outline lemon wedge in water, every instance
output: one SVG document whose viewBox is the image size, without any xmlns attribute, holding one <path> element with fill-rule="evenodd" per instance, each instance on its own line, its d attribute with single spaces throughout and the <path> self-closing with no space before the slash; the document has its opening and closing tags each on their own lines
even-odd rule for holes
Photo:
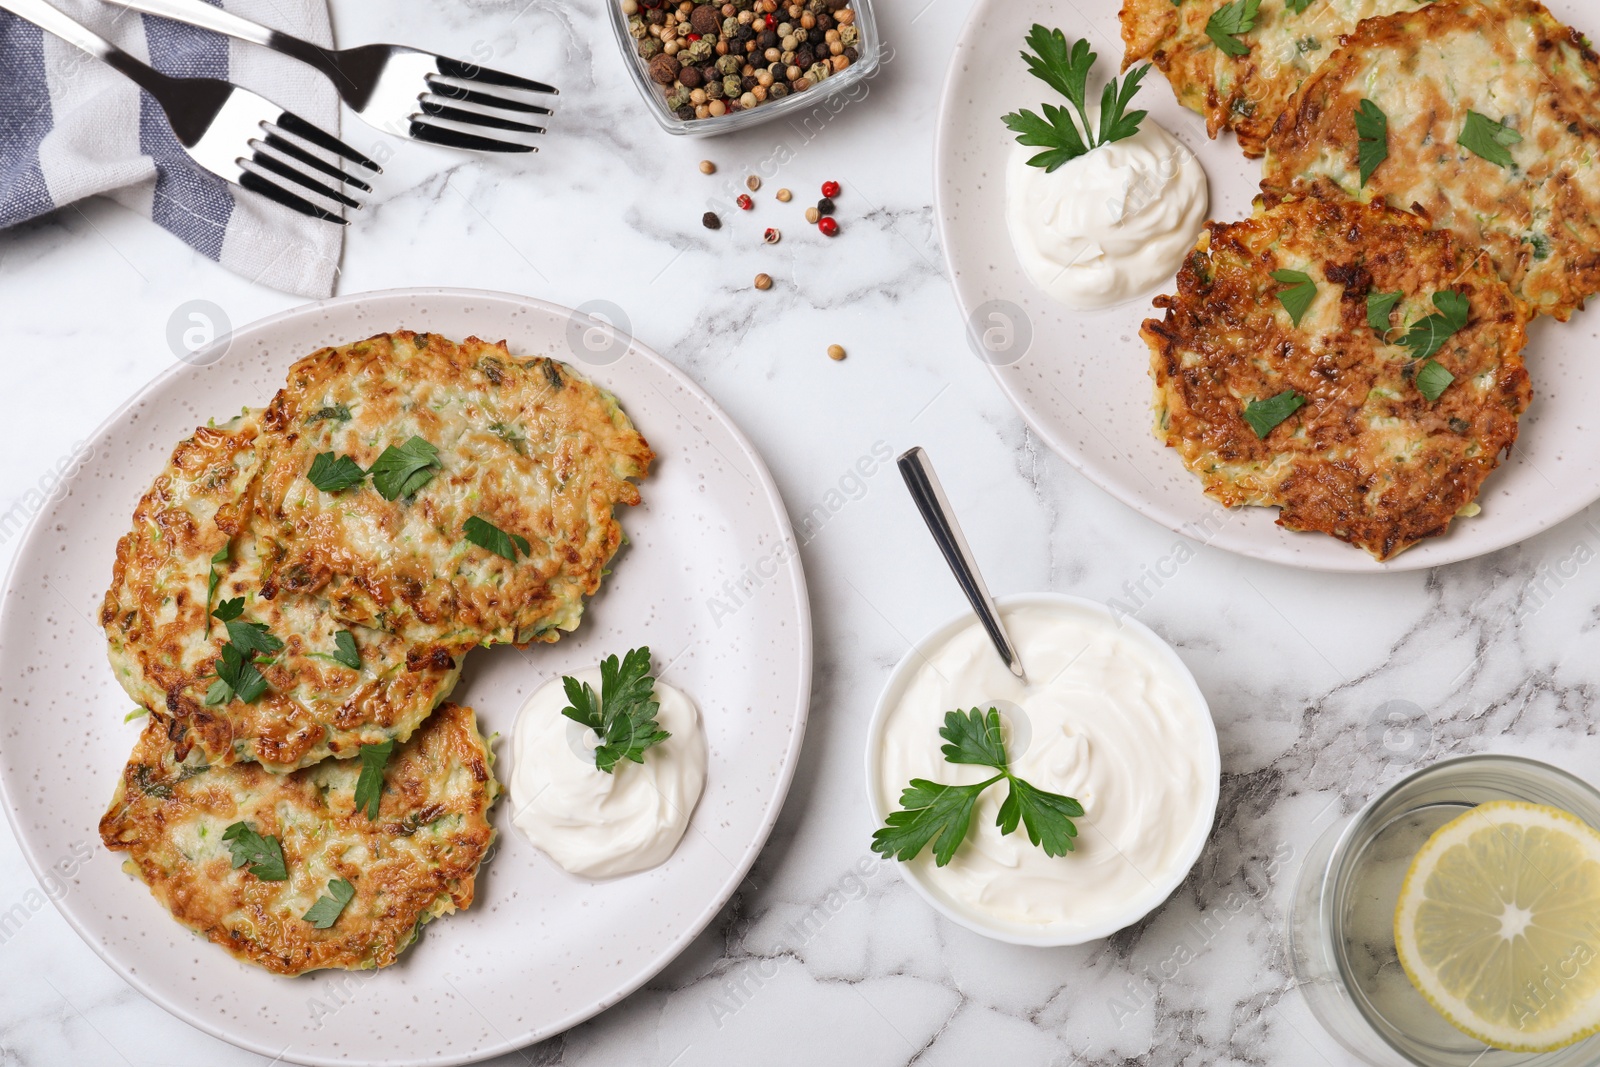
<svg viewBox="0 0 1600 1067">
<path fill-rule="evenodd" d="M 1416 855 L 1405 878 L 1395 916 L 1395 943 L 1401 964 L 1416 989 L 1459 1030 L 1496 1048 L 1524 1053 L 1557 1050 L 1600 1031 L 1600 833 L 1569 813 L 1552 807 L 1507 801 L 1480 804 L 1438 829 Z"/>
</svg>

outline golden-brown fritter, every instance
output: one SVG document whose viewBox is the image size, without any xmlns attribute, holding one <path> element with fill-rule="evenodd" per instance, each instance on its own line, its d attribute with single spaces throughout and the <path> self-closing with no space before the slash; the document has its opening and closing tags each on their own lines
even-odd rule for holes
<svg viewBox="0 0 1600 1067">
<path fill-rule="evenodd" d="M 554 359 L 513 357 L 505 346 L 470 338 L 459 345 L 441 336 L 403 331 L 313 353 L 297 362 L 264 418 L 269 431 L 279 438 L 263 483 L 264 506 L 276 522 L 286 556 L 275 572 L 276 589 L 322 595 L 340 618 L 402 634 L 407 640 L 456 644 L 551 641 L 577 625 L 586 596 L 594 594 L 622 535 L 612 509 L 641 499 L 631 479 L 645 476 L 654 455 L 612 396 Z M 319 491 L 306 477 L 318 454 L 333 452 L 369 469 L 389 447 L 402 447 L 416 437 L 438 452 L 431 477 L 411 494 L 387 500 L 373 478 L 336 494 Z M 474 518 L 504 533 L 506 558 L 467 536 Z"/>
<path fill-rule="evenodd" d="M 1224 129 L 1234 129 L 1245 156 L 1260 157 L 1277 116 L 1284 111 L 1298 86 L 1334 52 L 1342 35 L 1354 29 L 1362 19 L 1415 9 L 1423 0 L 1319 0 L 1297 13 L 1282 0 L 1260 0 L 1251 29 L 1235 37 L 1249 51 L 1236 57 L 1221 49 L 1206 32 L 1208 22 L 1227 6 L 1239 11 L 1244 0 L 1125 0 L 1120 14 L 1125 51 L 1124 68 L 1147 58 L 1166 74 L 1180 103 L 1205 117 L 1209 134 L 1214 138 Z"/>
<path fill-rule="evenodd" d="M 1201 479 L 1208 494 L 1226 506 L 1277 506 L 1280 525 L 1296 530 L 1325 532 L 1386 559 L 1422 539 L 1443 534 L 1513 443 L 1532 392 L 1521 356 L 1526 340 L 1523 307 L 1482 257 L 1407 212 L 1354 203 L 1324 185 L 1237 223 L 1211 223 L 1178 275 L 1178 294 L 1156 298 L 1166 317 L 1145 321 L 1141 332 L 1151 349 L 1157 433 Z M 1467 301 L 1467 322 L 1427 359 L 1399 343 L 1411 328 L 1440 311 L 1432 297 L 1449 290 Z M 1247 406 L 1287 392 L 1300 396 L 1305 403 L 1260 438 L 1245 417 Z M 1274 271 L 1302 271 L 1316 289 L 1297 326 L 1280 298 L 1298 279 L 1273 280 Z M 1433 361 L 1454 377 L 1434 402 L 1419 387 L 1416 378 Z M 1382 333 L 1369 323 L 1369 295 L 1400 293 L 1383 320 L 1389 328 Z"/>
<path fill-rule="evenodd" d="M 352 755 L 360 745 L 405 738 L 454 687 L 466 649 L 408 642 L 393 633 L 338 621 L 321 598 L 293 592 L 273 592 L 270 580 L 280 548 L 263 527 L 253 505 L 264 453 L 270 446 L 257 409 L 220 426 L 203 427 L 177 445 L 167 465 L 136 507 L 131 531 L 119 541 L 111 585 L 100 614 L 115 675 L 131 697 L 170 727 L 178 760 L 217 765 L 246 759 L 281 773 L 333 756 Z M 215 689 L 219 656 L 231 637 L 225 621 L 207 618 L 207 611 L 235 598 L 243 601 L 236 624 L 260 624 L 281 649 L 251 658 L 266 687 L 251 700 Z M 359 662 L 354 668 L 336 658 L 340 632 L 348 633 Z"/>
<path fill-rule="evenodd" d="M 387 764 L 377 819 L 355 807 L 354 792 L 363 760 L 329 760 L 291 774 L 272 774 L 253 764 L 200 768 L 179 763 L 162 722 L 151 719 L 135 748 L 99 830 L 107 847 L 130 854 L 125 865 L 177 919 L 241 959 L 287 976 L 322 968 L 373 968 L 391 965 L 431 918 L 468 907 L 473 900 L 476 874 L 495 836 L 486 813 L 500 790 L 472 710 L 446 703 L 406 743 L 396 747 Z M 288 877 L 270 882 L 235 862 L 224 832 L 239 822 L 279 843 Z M 355 893 L 331 927 L 318 929 L 303 917 L 337 878 L 349 882 Z"/>
<path fill-rule="evenodd" d="M 1578 32 L 1559 23 L 1537 0 L 1437 0 L 1423 9 L 1363 23 L 1300 90 L 1270 138 L 1262 188 L 1269 202 L 1287 194 L 1295 180 L 1326 179 L 1352 197 L 1424 213 L 1434 225 L 1452 231 L 1465 246 L 1486 248 L 1501 276 L 1537 312 L 1565 320 L 1600 288 L 1600 61 Z M 1354 113 L 1368 98 L 1388 116 L 1387 157 L 1361 185 Z M 1509 128 L 1510 165 L 1500 166 L 1459 143 L 1470 111 Z"/>
</svg>

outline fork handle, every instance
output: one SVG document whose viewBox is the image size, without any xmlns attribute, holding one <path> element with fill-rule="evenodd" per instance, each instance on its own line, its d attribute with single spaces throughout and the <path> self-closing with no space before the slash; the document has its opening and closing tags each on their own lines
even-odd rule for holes
<svg viewBox="0 0 1600 1067">
<path fill-rule="evenodd" d="M 170 78 L 130 55 L 70 17 L 44 0 L 0 0 L 0 7 L 33 24 L 116 69 L 159 98 L 169 86 Z"/>
<path fill-rule="evenodd" d="M 111 0 L 119 6 L 183 23 L 270 48 L 327 71 L 335 64 L 328 51 L 312 43 L 252 21 L 200 0 Z"/>
</svg>

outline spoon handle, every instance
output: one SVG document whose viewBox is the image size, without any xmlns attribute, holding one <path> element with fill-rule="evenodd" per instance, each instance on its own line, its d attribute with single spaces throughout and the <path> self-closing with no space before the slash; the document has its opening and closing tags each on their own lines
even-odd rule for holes
<svg viewBox="0 0 1600 1067">
<path fill-rule="evenodd" d="M 925 451 L 920 447 L 913 447 L 898 457 L 897 465 L 917 507 L 958 582 L 999 654 L 1011 672 L 1019 678 L 1025 678 L 1022 664 L 994 606 L 970 548 L 959 526 Z"/>
</svg>

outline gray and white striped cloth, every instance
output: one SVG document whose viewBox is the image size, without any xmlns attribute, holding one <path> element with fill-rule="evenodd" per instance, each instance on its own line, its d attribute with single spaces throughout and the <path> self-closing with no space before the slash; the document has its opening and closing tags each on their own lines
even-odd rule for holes
<svg viewBox="0 0 1600 1067">
<path fill-rule="evenodd" d="M 337 274 L 343 227 L 312 219 L 227 183 L 196 167 L 183 152 L 158 105 L 132 82 L 109 67 L 7 12 L 0 11 L 0 229 L 44 215 L 88 196 L 104 195 L 147 217 L 227 269 L 275 289 L 313 297 L 329 296 Z M 94 0 L 51 0 L 55 5 L 133 55 L 172 75 L 216 77 L 244 85 L 337 136 L 339 109 L 334 87 L 313 70 L 269 50 Z M 226 0 L 225 8 L 315 42 L 332 43 L 325 0 Z"/>
</svg>

